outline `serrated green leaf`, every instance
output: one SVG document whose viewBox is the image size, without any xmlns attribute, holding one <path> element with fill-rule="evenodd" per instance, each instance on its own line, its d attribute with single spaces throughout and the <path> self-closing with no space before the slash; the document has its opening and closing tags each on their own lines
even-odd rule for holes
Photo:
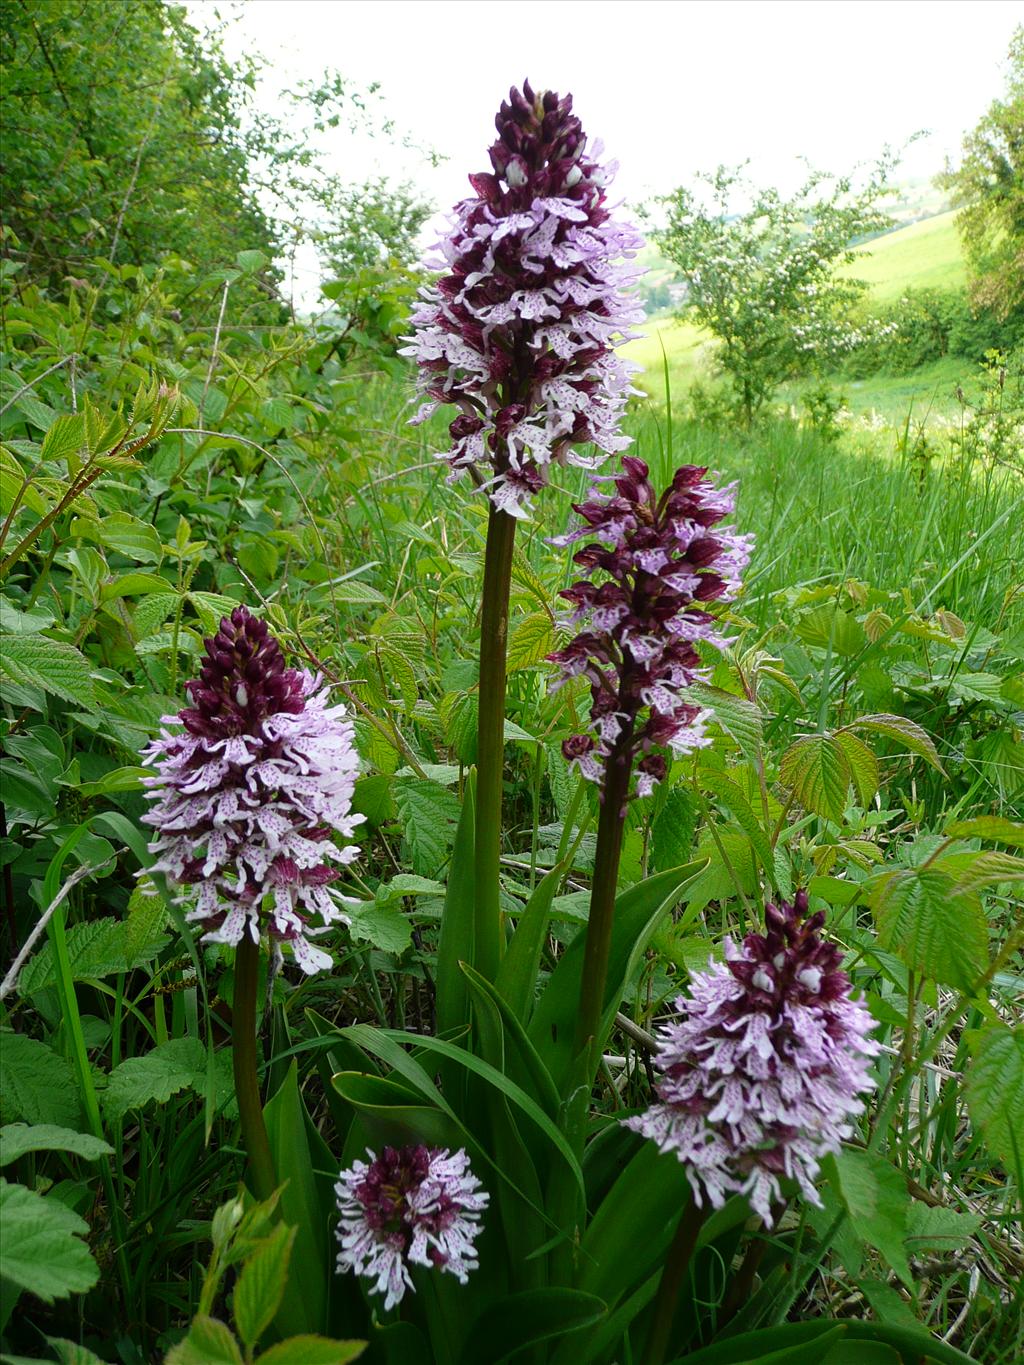
<svg viewBox="0 0 1024 1365">
<path fill-rule="evenodd" d="M 144 1055 L 127 1059 L 114 1068 L 103 1096 L 104 1109 L 112 1119 L 120 1119 L 131 1109 L 141 1108 L 152 1101 L 164 1103 L 181 1090 L 206 1088 L 207 1054 L 203 1044 L 194 1038 L 182 1037 L 161 1044 Z"/>
<path fill-rule="evenodd" d="M 3 1229 L 3 1273 L 5 1278 L 23 1290 L 28 1290 L 47 1303 L 90 1289 L 99 1280 L 99 1269 L 87 1246 L 80 1238 L 88 1235 L 88 1224 L 56 1198 L 43 1196 L 23 1186 L 10 1184 L 0 1177 L 0 1225 Z"/>
<path fill-rule="evenodd" d="M 137 562 L 160 563 L 163 553 L 159 535 L 152 525 L 122 511 L 112 513 L 90 525 L 91 536 L 99 542 Z M 87 529 L 75 522 L 79 532 L 84 533 Z"/>
<path fill-rule="evenodd" d="M 688 861 L 693 850 L 695 833 L 699 814 L 699 805 L 694 795 L 684 785 L 672 789 L 666 796 L 663 807 L 652 825 L 652 866 L 657 872 L 681 865 Z"/>
<path fill-rule="evenodd" d="M 982 1133 L 989 1148 L 1012 1170 L 1024 1175 L 1024 1026 L 1019 1025 L 1014 1029 L 995 1024 L 970 1036 L 971 1061 L 967 1071 L 965 1089 L 969 1114 Z"/>
<path fill-rule="evenodd" d="M 89 1134 L 50 1124 L 27 1125 L 22 1123 L 13 1123 L 0 1128 L 0 1167 L 10 1164 L 29 1152 L 40 1151 L 66 1151 L 90 1161 L 112 1153 L 114 1149 L 101 1139 Z"/>
<path fill-rule="evenodd" d="M 874 798 L 879 789 L 880 782 L 879 765 L 875 754 L 855 735 L 847 731 L 841 731 L 834 736 L 835 742 L 842 751 L 852 776 L 854 788 L 861 806 L 866 808 Z"/>
<path fill-rule="evenodd" d="M 774 882 L 775 871 L 773 854 L 767 835 L 742 789 L 737 782 L 725 775 L 709 770 L 700 773 L 699 781 L 729 808 L 733 819 L 747 836 L 753 849 L 770 880 Z"/>
<path fill-rule="evenodd" d="M 980 1216 L 943 1207 L 934 1207 L 914 1199 L 911 1205 L 907 1225 L 907 1237 L 908 1249 L 912 1254 L 924 1251 L 940 1251 L 966 1247 L 982 1226 L 982 1220 Z"/>
<path fill-rule="evenodd" d="M 70 455 L 74 455 L 84 447 L 85 441 L 84 419 L 81 413 L 61 415 L 52 423 L 43 439 L 40 457 L 42 461 L 53 461 L 66 459 Z"/>
<path fill-rule="evenodd" d="M 507 668 L 509 673 L 538 664 L 555 648 L 554 631 L 550 614 L 545 611 L 537 611 L 520 618 L 512 628 L 507 650 Z"/>
<path fill-rule="evenodd" d="M 124 972 L 153 959 L 168 940 L 157 931 L 143 938 L 137 928 L 132 938 L 132 949 L 129 953 L 129 923 L 111 916 L 73 926 L 67 933 L 67 948 L 73 980 L 93 980 Z M 31 995 L 56 983 L 56 972 L 52 945 L 46 943 L 28 963 L 21 974 L 19 989 L 23 995 Z"/>
<path fill-rule="evenodd" d="M 136 883 L 129 899 L 127 920 L 125 921 L 124 950 L 126 960 L 133 966 L 150 959 L 152 945 L 158 941 L 167 923 L 168 915 L 168 905 L 150 877 L 144 874 Z"/>
<path fill-rule="evenodd" d="M 247 1257 L 237 1282 L 233 1303 L 235 1325 L 246 1350 L 250 1351 L 274 1319 L 284 1293 L 296 1228 L 278 1224 L 272 1231 Z"/>
<path fill-rule="evenodd" d="M 175 610 L 180 599 L 179 594 L 172 592 L 159 592 L 148 595 L 137 605 L 133 617 L 136 634 L 141 639 L 149 636 L 163 625 Z"/>
<path fill-rule="evenodd" d="M 386 605 L 388 600 L 380 591 L 367 584 L 355 579 L 347 579 L 324 590 L 330 600 L 355 606 Z"/>
<path fill-rule="evenodd" d="M 166 1358 L 165 1365 L 242 1365 L 242 1356 L 235 1338 L 225 1324 L 211 1317 L 197 1316 L 193 1321 L 185 1339 L 172 1348 Z"/>
<path fill-rule="evenodd" d="M 76 1127 L 80 1120 L 81 1113 L 76 1080 L 70 1063 L 48 1046 L 25 1035 L 3 1030 L 0 1034 L 0 1116 L 3 1120 L 22 1119 L 31 1124 L 53 1124 L 70 1128 Z"/>
<path fill-rule="evenodd" d="M 380 950 L 397 955 L 405 951 L 411 944 L 411 925 L 407 916 L 395 905 L 369 903 L 364 908 L 350 907 L 351 923 L 348 930 L 353 940 L 368 942 Z"/>
<path fill-rule="evenodd" d="M 897 952 L 907 966 L 934 980 L 969 992 L 988 964 L 988 928 L 980 900 L 973 892 L 959 890 L 950 875 L 939 866 L 888 871 L 871 880 L 866 897 L 878 927 L 880 947 Z"/>
<path fill-rule="evenodd" d="M 447 857 L 453 843 L 455 827 L 461 807 L 454 794 L 441 785 L 420 779 L 400 779 L 394 783 L 394 794 L 405 838 L 411 852 L 413 868 L 418 875 L 432 878 L 436 875 Z"/>
<path fill-rule="evenodd" d="M 944 771 L 933 741 L 919 725 L 903 716 L 883 713 L 859 717 L 847 726 L 843 727 L 844 731 L 865 730 L 883 735 L 904 745 L 907 749 L 921 757 L 940 772 Z"/>
<path fill-rule="evenodd" d="M 44 516 L 48 509 L 47 501 L 36 487 L 31 484 L 25 487 L 25 473 L 16 459 L 5 447 L 0 446 L 0 514 L 6 516 L 18 497 L 19 503 L 38 517 Z"/>
<path fill-rule="evenodd" d="M 986 887 L 1024 880 L 1024 860 L 999 850 L 987 850 L 972 857 L 968 866 L 954 875 L 953 879 L 958 892 L 975 892 Z M 953 860 L 945 859 L 943 865 Z"/>
<path fill-rule="evenodd" d="M 230 614 L 239 604 L 236 600 L 220 594 L 206 592 L 190 591 L 187 597 L 199 617 L 204 631 L 208 634 L 216 633 L 222 619 Z"/>
<path fill-rule="evenodd" d="M 472 765 L 476 759 L 478 712 L 478 700 L 476 695 L 463 692 L 450 692 L 443 697 L 439 705 L 439 714 L 444 730 L 445 742 L 464 765 Z"/>
<path fill-rule="evenodd" d="M 842 820 L 852 775 L 844 751 L 831 735 L 818 734 L 799 737 L 783 754 L 780 766 L 780 780 L 791 789 L 797 801 L 807 810 L 838 823 Z"/>
<path fill-rule="evenodd" d="M 91 708 L 96 705 L 90 666 L 84 655 L 72 645 L 38 634 L 13 635 L 0 635 L 0 671 L 19 684 L 40 688 L 65 700 Z"/>
<path fill-rule="evenodd" d="M 299 1335 L 274 1345 L 258 1357 L 254 1365 L 348 1365 L 359 1358 L 366 1349 L 367 1343 L 359 1341 L 337 1341 L 314 1335 Z"/>
<path fill-rule="evenodd" d="M 711 711 L 716 723 L 735 740 L 747 757 L 756 758 L 760 752 L 763 734 L 763 719 L 759 707 L 747 699 L 715 687 L 697 683 L 688 689 L 686 698 Z"/>
<path fill-rule="evenodd" d="M 838 1188 L 853 1225 L 859 1236 L 883 1255 L 906 1286 L 913 1287 L 913 1281 L 905 1246 L 910 1206 L 905 1177 L 878 1153 L 844 1147 L 833 1159 L 838 1178 Z"/>
<path fill-rule="evenodd" d="M 1024 848 L 1024 825 L 999 816 L 990 815 L 964 820 L 955 820 L 946 826 L 944 833 L 950 838 L 979 838 Z"/>
</svg>

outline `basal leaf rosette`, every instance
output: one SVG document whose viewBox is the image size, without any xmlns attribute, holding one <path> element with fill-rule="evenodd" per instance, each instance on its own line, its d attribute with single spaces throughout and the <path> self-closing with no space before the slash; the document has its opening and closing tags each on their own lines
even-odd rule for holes
<svg viewBox="0 0 1024 1365">
<path fill-rule="evenodd" d="M 625 1124 L 674 1155 L 684 1164 L 696 1203 L 720 1208 L 732 1193 L 745 1194 L 767 1225 L 773 1224 L 783 1179 L 793 1180 L 812 1205 L 822 1206 L 816 1187 L 821 1160 L 855 1132 L 852 1120 L 864 1111 L 862 1096 L 875 1086 L 869 1067 L 881 1048 L 868 1035 L 876 1024 L 863 1001 L 855 1000 L 837 948 L 821 939 L 822 913 L 807 917 L 807 892 L 798 891 L 793 902 L 766 906 L 766 933 L 750 933 L 740 946 L 725 938 L 725 962 L 710 961 L 706 972 L 694 974 L 689 992 L 674 1003 L 679 1017 L 664 1026 L 660 1034 L 658 1102 Z"/>
<path fill-rule="evenodd" d="M 155 771 L 146 781 L 151 808 L 144 820 L 156 829 L 154 869 L 186 889 L 187 919 L 203 926 L 205 940 L 237 946 L 245 934 L 258 943 L 263 935 L 288 947 L 306 974 L 331 966 L 331 957 L 308 940 L 338 922 L 350 922 L 331 884 L 359 852 L 355 845 L 335 843 L 334 835 L 347 840 L 364 817 L 351 811 L 351 802 L 358 765 L 353 728 L 343 706 L 332 706 L 318 676 L 286 667 L 281 648 L 264 623 L 241 606 L 221 621 L 217 634 L 205 642 L 206 655 L 199 678 L 185 687 L 191 705 L 163 720 L 166 727 L 145 751 L 144 762 Z"/>
<path fill-rule="evenodd" d="M 432 263 L 443 272 L 436 283 L 424 289 L 413 312 L 413 337 L 404 351 L 419 365 L 418 386 L 427 398 L 413 421 L 425 420 L 441 403 L 460 409 L 450 427 L 452 446 L 443 456 L 455 477 L 476 466 L 495 506 L 519 518 L 528 514 L 531 496 L 547 482 L 551 464 L 594 465 L 579 447 L 590 444 L 607 453 L 623 450 L 630 442 L 618 429 L 636 367 L 619 359 L 614 351 L 644 314 L 629 290 L 638 272 L 627 263 L 644 241 L 634 227 L 612 215 L 605 192 L 616 166 L 600 164 L 601 143 L 588 144 L 569 97 L 534 92 L 526 81 L 521 92 L 514 87 L 496 117 L 498 138 L 490 150 L 491 171 L 469 176 L 475 194 L 458 204 Z"/>
</svg>

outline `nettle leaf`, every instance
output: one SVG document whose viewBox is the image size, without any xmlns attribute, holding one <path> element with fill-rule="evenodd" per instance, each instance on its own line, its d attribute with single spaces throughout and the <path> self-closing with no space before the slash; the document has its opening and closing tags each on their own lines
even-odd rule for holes
<svg viewBox="0 0 1024 1365">
<path fill-rule="evenodd" d="M 31 1124 L 52 1124 L 73 1128 L 80 1122 L 81 1113 L 76 1080 L 70 1062 L 43 1043 L 24 1035 L 5 1030 L 0 1033 L 0 1114 L 5 1120 L 19 1118 Z"/>
<path fill-rule="evenodd" d="M 203 630 L 211 634 L 216 632 L 223 617 L 227 616 L 239 605 L 236 600 L 223 595 L 209 592 L 189 591 L 188 598 L 202 624 Z"/>
<path fill-rule="evenodd" d="M 760 751 L 763 737 L 763 717 L 758 706 L 744 697 L 702 683 L 695 684 L 688 689 L 688 698 L 698 705 L 711 711 L 715 721 L 740 747 L 746 756 L 756 758 Z"/>
<path fill-rule="evenodd" d="M 136 607 L 133 618 L 136 633 L 141 640 L 161 628 L 175 610 L 180 599 L 180 595 L 174 592 L 158 592 L 146 596 Z"/>
<path fill-rule="evenodd" d="M 446 788 L 436 783 L 419 779 L 400 779 L 395 782 L 394 793 L 404 836 L 411 852 L 413 869 L 419 875 L 432 878 L 439 871 L 453 844 L 455 828 L 460 809 L 457 797 Z"/>
<path fill-rule="evenodd" d="M 511 672 L 537 665 L 555 648 L 554 628 L 549 613 L 545 611 L 538 611 L 521 618 L 512 629 L 508 645 L 507 660 L 507 670 Z"/>
<path fill-rule="evenodd" d="M 664 871 L 684 864 L 689 860 L 692 852 L 699 811 L 699 805 L 693 793 L 684 786 L 672 788 L 665 799 L 663 808 L 653 823 L 652 832 L 652 865 L 655 871 Z"/>
<path fill-rule="evenodd" d="M 881 1253 L 906 1286 L 912 1289 L 913 1283 L 905 1245 L 911 1203 L 904 1176 L 878 1153 L 845 1148 L 832 1159 L 837 1177 L 837 1186 L 854 1228 L 861 1239 Z"/>
<path fill-rule="evenodd" d="M 3 1228 L 3 1276 L 22 1290 L 28 1290 L 47 1303 L 90 1289 L 99 1280 L 99 1268 L 85 1243 L 79 1239 L 90 1231 L 84 1220 L 56 1198 L 43 1196 L 23 1186 L 11 1184 L 0 1177 L 0 1224 Z"/>
<path fill-rule="evenodd" d="M 103 1098 L 104 1108 L 110 1118 L 120 1120 L 129 1110 L 141 1108 L 153 1101 L 165 1103 L 174 1095 L 185 1089 L 202 1090 L 206 1086 L 207 1054 L 202 1042 L 194 1038 L 182 1037 L 161 1044 L 145 1055 L 127 1059 L 112 1070 Z"/>
<path fill-rule="evenodd" d="M 128 971 L 153 959 L 169 940 L 158 931 L 145 934 L 139 920 L 130 931 L 129 922 L 109 917 L 76 925 L 67 932 L 67 948 L 73 980 L 93 980 Z M 56 984 L 57 974 L 52 945 L 46 944 L 27 964 L 20 978 L 19 989 L 23 995 L 30 995 Z"/>
<path fill-rule="evenodd" d="M 969 1245 L 973 1237 L 981 1229 L 982 1221 L 980 1216 L 943 1207 L 933 1207 L 914 1199 L 911 1205 L 908 1221 L 907 1236 L 908 1249 L 912 1252 L 952 1250 Z"/>
<path fill-rule="evenodd" d="M 106 546 L 137 562 L 159 563 L 164 555 L 159 534 L 152 525 L 122 511 L 109 514 L 90 528 L 93 537 Z"/>
<path fill-rule="evenodd" d="M 866 808 L 879 790 L 880 777 L 878 760 L 872 750 L 853 734 L 848 731 L 841 731 L 834 736 L 835 742 L 841 749 L 846 760 L 852 776 L 853 784 L 861 806 Z"/>
<path fill-rule="evenodd" d="M 968 1109 L 973 1121 L 980 1129 L 989 1148 L 1012 1170 L 1024 1175 L 1024 1026 L 1018 1025 L 1015 1029 L 994 1025 L 967 1035 L 971 1053 L 965 1087 Z"/>
<path fill-rule="evenodd" d="M 348 930 L 354 940 L 368 942 L 377 949 L 397 955 L 405 951 L 411 944 L 411 925 L 406 915 L 394 904 L 371 903 L 363 908 L 350 907 L 351 923 Z"/>
<path fill-rule="evenodd" d="M 919 725 L 903 716 L 882 713 L 859 717 L 844 728 L 844 731 L 865 730 L 883 735 L 904 745 L 907 750 L 921 757 L 940 772 L 944 771 L 933 741 Z"/>
<path fill-rule="evenodd" d="M 1024 848 L 1024 824 L 1015 822 L 1000 816 L 988 815 L 965 820 L 956 820 L 947 825 L 944 832 L 950 838 L 970 838 L 974 837 L 1009 844 L 1015 847 Z"/>
<path fill-rule="evenodd" d="M 26 634 L 15 636 L 5 635 L 0 650 L 0 671 L 19 684 L 36 687 L 76 704 L 94 707 L 95 701 L 90 665 L 83 654 L 71 644 L 54 640 L 39 634 Z"/>
<path fill-rule="evenodd" d="M 62 460 L 81 451 L 85 444 L 84 417 L 82 413 L 60 415 L 51 425 L 43 439 L 40 457 L 41 461 Z"/>
<path fill-rule="evenodd" d="M 780 766 L 780 780 L 793 791 L 795 798 L 805 809 L 837 823 L 841 822 L 845 808 L 848 791 L 853 775 L 844 750 L 834 737 L 826 734 L 800 736 L 784 753 Z"/>
<path fill-rule="evenodd" d="M 885 871 L 870 880 L 866 899 L 878 926 L 880 947 L 897 952 L 907 966 L 934 980 L 969 992 L 988 966 L 988 931 L 982 904 L 975 892 L 960 889 L 951 875 L 940 866 Z"/>
<path fill-rule="evenodd" d="M 463 764 L 473 764 L 476 759 L 478 712 L 478 700 L 476 695 L 463 692 L 451 692 L 444 696 L 439 705 L 439 714 L 444 730 L 445 742 Z"/>
<path fill-rule="evenodd" d="M 87 1133 L 80 1133 L 70 1129 L 51 1124 L 31 1125 L 16 1123 L 0 1127 L 0 1167 L 10 1164 L 29 1152 L 40 1151 L 67 1151 L 88 1160 L 94 1160 L 113 1153 L 114 1149 L 103 1140 Z"/>
<path fill-rule="evenodd" d="M 964 867 L 953 875 L 958 891 L 968 892 L 977 891 L 986 887 L 1024 880 L 1024 859 L 996 850 L 990 850 L 970 855 Z M 943 860 L 943 866 L 950 866 L 963 855 L 954 854 Z"/>
</svg>

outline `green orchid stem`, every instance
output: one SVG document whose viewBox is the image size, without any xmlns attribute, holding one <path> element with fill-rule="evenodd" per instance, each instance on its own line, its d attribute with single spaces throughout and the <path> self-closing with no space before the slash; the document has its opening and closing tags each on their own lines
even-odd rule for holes
<svg viewBox="0 0 1024 1365">
<path fill-rule="evenodd" d="M 487 536 L 481 613 L 475 859 L 474 967 L 489 981 L 494 981 L 501 955 L 502 935 L 499 873 L 503 777 L 506 664 L 510 588 L 516 520 L 511 515 L 490 506 Z"/>
<path fill-rule="evenodd" d="M 236 949 L 233 1006 L 233 1059 L 234 1079 L 244 1144 L 249 1158 L 249 1173 L 252 1190 L 258 1200 L 267 1200 L 277 1188 L 276 1174 L 264 1118 L 257 1071 L 256 1021 L 260 952 L 260 946 L 245 932 Z"/>
<path fill-rule="evenodd" d="M 657 1293 L 647 1347 L 643 1359 L 645 1365 L 663 1365 L 680 1293 L 696 1248 L 705 1214 L 692 1198 L 681 1216 L 673 1242 L 666 1259 Z"/>
<path fill-rule="evenodd" d="M 579 1012 L 577 1016 L 574 1056 L 578 1059 L 585 1051 L 588 1055 L 587 1077 L 591 1082 L 597 1066 L 597 1049 L 602 1042 L 601 1027 L 606 1001 L 608 967 L 614 919 L 618 873 L 632 765 L 632 724 L 620 736 L 606 762 L 598 829 L 588 923 L 586 934 Z"/>
</svg>

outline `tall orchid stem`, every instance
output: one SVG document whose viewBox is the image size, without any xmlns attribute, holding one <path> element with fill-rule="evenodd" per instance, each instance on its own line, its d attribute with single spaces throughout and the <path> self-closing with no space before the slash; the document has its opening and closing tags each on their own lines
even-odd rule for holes
<svg viewBox="0 0 1024 1365">
<path fill-rule="evenodd" d="M 500 860 L 507 644 L 510 588 L 516 520 L 509 514 L 490 506 L 486 544 L 481 619 L 478 730 L 478 756 L 475 857 L 475 929 L 474 966 L 486 979 L 494 981 L 501 955 Z"/>
<path fill-rule="evenodd" d="M 643 1365 L 662 1365 L 665 1355 L 680 1293 L 694 1253 L 705 1216 L 704 1212 L 692 1198 L 683 1212 L 671 1247 L 665 1262 L 655 1302 L 653 1317 Z"/>
<path fill-rule="evenodd" d="M 233 1059 L 234 1079 L 244 1144 L 249 1158 L 251 1187 L 258 1200 L 267 1200 L 277 1188 L 276 1174 L 263 1113 L 257 1073 L 256 1023 L 260 946 L 245 932 L 236 949 L 233 1009 Z"/>
<path fill-rule="evenodd" d="M 632 741 L 633 725 L 629 724 L 620 736 L 606 762 L 594 866 L 588 924 L 586 934 L 579 1014 L 577 1018 L 574 1054 L 578 1059 L 586 1050 L 589 1062 L 595 1060 L 604 1009 L 615 906 L 618 873 L 632 765 Z M 594 1070 L 588 1065 L 588 1079 Z"/>
</svg>

